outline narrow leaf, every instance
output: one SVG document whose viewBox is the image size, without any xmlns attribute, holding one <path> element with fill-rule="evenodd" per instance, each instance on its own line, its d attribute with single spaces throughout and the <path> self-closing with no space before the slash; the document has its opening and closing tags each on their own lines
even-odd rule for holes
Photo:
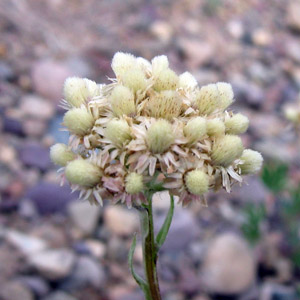
<svg viewBox="0 0 300 300">
<path fill-rule="evenodd" d="M 137 283 L 143 291 L 145 295 L 145 296 L 149 295 L 149 288 L 147 284 L 144 279 L 135 272 L 133 266 L 133 257 L 136 246 L 136 233 L 135 233 L 133 238 L 129 253 L 128 257 L 128 261 L 131 273 L 133 277 Z"/>
<path fill-rule="evenodd" d="M 156 238 L 157 251 L 159 250 L 165 241 L 166 238 L 171 224 L 174 212 L 174 198 L 172 194 L 170 197 L 170 207 L 165 220 Z"/>
</svg>

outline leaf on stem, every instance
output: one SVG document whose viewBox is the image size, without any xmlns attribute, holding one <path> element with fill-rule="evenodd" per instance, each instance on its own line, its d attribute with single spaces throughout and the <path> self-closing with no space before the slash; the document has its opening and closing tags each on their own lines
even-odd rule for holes
<svg viewBox="0 0 300 300">
<path fill-rule="evenodd" d="M 136 233 L 135 233 L 133 238 L 129 253 L 128 257 L 128 261 L 131 273 L 133 277 L 137 283 L 143 291 L 145 295 L 148 295 L 149 293 L 149 288 L 147 284 L 144 279 L 135 272 L 133 266 L 133 257 L 136 246 Z"/>
<path fill-rule="evenodd" d="M 170 195 L 170 207 L 165 220 L 156 238 L 156 241 L 157 251 L 159 250 L 165 241 L 166 238 L 171 224 L 174 212 L 174 199 L 173 195 Z"/>
</svg>

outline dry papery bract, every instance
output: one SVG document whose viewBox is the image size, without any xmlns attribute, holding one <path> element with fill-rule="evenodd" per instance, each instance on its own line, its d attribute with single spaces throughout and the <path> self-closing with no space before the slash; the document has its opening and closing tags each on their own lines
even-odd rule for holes
<svg viewBox="0 0 300 300">
<path fill-rule="evenodd" d="M 216 191 L 222 187 L 229 193 L 233 184 L 242 182 L 242 175 L 255 173 L 260 170 L 263 159 L 258 152 L 244 148 L 241 139 L 238 135 L 246 131 L 249 124 L 248 118 L 240 113 L 235 114 L 227 109 L 235 101 L 232 88 L 229 83 L 219 82 L 199 87 L 195 78 L 188 72 L 178 75 L 170 69 L 167 57 L 163 55 L 155 57 L 151 61 L 126 53 L 118 52 L 113 56 L 112 67 L 115 75 L 110 84 L 97 84 L 89 79 L 73 77 L 66 80 L 64 88 L 64 99 L 61 105 L 67 110 L 63 124 L 70 133 L 69 145 L 54 145 L 51 150 L 51 157 L 54 163 L 61 165 L 62 178 L 69 181 L 73 190 L 80 190 L 80 198 L 88 200 L 93 204 L 103 204 L 103 199 L 114 203 L 121 202 L 129 206 L 146 204 L 145 192 L 153 181 L 172 195 L 179 196 L 179 202 L 185 205 L 192 201 L 199 201 L 206 204 L 205 195 L 210 189 Z"/>
</svg>

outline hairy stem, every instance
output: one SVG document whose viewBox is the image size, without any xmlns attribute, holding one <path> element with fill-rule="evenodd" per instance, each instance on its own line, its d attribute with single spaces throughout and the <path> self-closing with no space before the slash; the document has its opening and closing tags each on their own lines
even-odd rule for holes
<svg viewBox="0 0 300 300">
<path fill-rule="evenodd" d="M 148 205 L 142 210 L 138 210 L 140 211 L 140 215 L 142 234 L 143 252 L 143 256 L 145 271 L 146 280 L 148 285 L 151 296 L 149 300 L 162 300 L 160 293 L 156 267 L 157 259 L 157 250 L 154 235 L 153 219 L 152 206 L 152 193 L 149 193 L 148 198 Z"/>
</svg>

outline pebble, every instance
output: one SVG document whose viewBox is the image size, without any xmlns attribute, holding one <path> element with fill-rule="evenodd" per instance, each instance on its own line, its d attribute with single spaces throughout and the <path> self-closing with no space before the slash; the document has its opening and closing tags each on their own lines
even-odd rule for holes
<svg viewBox="0 0 300 300">
<path fill-rule="evenodd" d="M 34 88 L 36 92 L 47 99 L 52 100 L 57 103 L 62 99 L 62 95 L 63 85 L 65 80 L 68 76 L 72 76 L 72 73 L 67 66 L 63 63 L 58 61 L 52 60 L 41 60 L 34 63 L 31 73 Z"/>
<path fill-rule="evenodd" d="M 79 299 L 78 299 L 64 292 L 60 291 L 58 291 L 51 293 L 51 294 L 44 298 L 42 299 L 45 300 L 81 300 Z"/>
<path fill-rule="evenodd" d="M 287 23 L 290 27 L 290 28 L 299 32 L 300 30 L 300 21 L 299 17 L 300 13 L 300 3 L 297 1 L 291 1 L 288 6 L 287 11 L 286 19 Z"/>
<path fill-rule="evenodd" d="M 95 230 L 97 226 L 100 214 L 100 210 L 101 208 L 97 206 L 93 206 L 87 201 L 75 201 L 68 206 L 68 213 L 71 219 L 75 226 L 77 226 L 83 233 L 88 235 L 92 234 Z"/>
<path fill-rule="evenodd" d="M 98 259 L 100 259 L 104 257 L 106 253 L 106 248 L 105 244 L 98 240 L 88 239 L 90 240 L 86 240 L 86 245 L 88 248 L 91 254 Z"/>
<path fill-rule="evenodd" d="M 201 273 L 202 278 L 205 285 L 212 293 L 231 294 L 239 294 L 251 286 L 255 279 L 256 265 L 251 251 L 244 239 L 231 233 L 224 233 L 215 238 L 208 247 L 207 252 L 205 256 Z"/>
<path fill-rule="evenodd" d="M 44 276 L 49 279 L 53 280 L 57 280 L 65 277 L 69 275 L 74 265 L 75 261 L 75 257 L 74 253 L 67 249 L 51 249 L 53 250 L 48 250 L 40 252 L 30 256 L 29 259 L 30 264 L 34 267 Z"/>
<path fill-rule="evenodd" d="M 22 137 L 25 135 L 22 123 L 20 120 L 15 118 L 4 116 L 3 121 L 2 127 L 4 132 L 9 133 Z"/>
<path fill-rule="evenodd" d="M 130 210 L 122 206 L 118 206 L 117 205 L 113 206 L 108 206 L 104 211 L 104 221 L 109 230 L 114 234 L 122 236 L 127 236 L 133 234 L 133 232 L 139 228 L 139 222 L 138 213 L 133 210 L 134 209 Z"/>
<path fill-rule="evenodd" d="M 48 246 L 46 242 L 41 239 L 32 236 L 13 230 L 8 230 L 5 235 L 8 242 L 12 244 L 17 248 L 24 254 L 28 256 L 33 255 L 34 255 L 39 252 L 45 250 Z"/>
<path fill-rule="evenodd" d="M 41 171 L 45 171 L 52 166 L 52 163 L 49 156 L 49 149 L 37 143 L 33 142 L 29 142 L 22 145 L 19 150 L 19 157 L 22 163 L 26 166 L 40 169 Z"/>
<path fill-rule="evenodd" d="M 298 298 L 295 291 L 293 287 L 289 287 L 281 285 L 274 283 L 269 283 L 267 282 L 262 286 L 261 291 L 260 300 L 272 300 L 276 299 L 281 300 L 295 300 Z"/>
<path fill-rule="evenodd" d="M 60 212 L 61 213 L 65 212 L 67 205 L 78 198 L 78 193 L 71 194 L 71 190 L 70 190 L 69 186 L 65 186 L 61 187 L 59 184 L 44 182 L 38 182 L 38 183 L 28 190 L 26 194 L 26 198 L 30 199 L 34 204 L 40 214 L 44 215 L 56 213 Z"/>
<path fill-rule="evenodd" d="M 72 272 L 70 277 L 63 283 L 61 287 L 65 290 L 71 290 L 83 288 L 87 286 L 91 286 L 95 288 L 95 289 L 99 289 L 103 287 L 105 282 L 106 273 L 103 267 L 96 261 L 88 256 L 82 256 L 76 259 L 76 264 Z"/>
<path fill-rule="evenodd" d="M 157 38 L 164 43 L 168 43 L 171 39 L 173 34 L 173 30 L 170 24 L 169 23 L 164 21 L 158 20 L 159 21 L 155 21 L 151 26 L 150 30 L 153 35 Z"/>
<path fill-rule="evenodd" d="M 18 281 L 10 281 L 12 282 L 7 282 L 2 284 L 0 288 L 0 298 L 6 300 L 34 300 L 34 296 L 31 292 L 25 285 Z"/>
<path fill-rule="evenodd" d="M 18 277 L 18 280 L 24 284 L 26 286 L 38 297 L 42 297 L 48 294 L 50 290 L 50 287 L 48 283 L 42 278 L 38 276 L 20 276 L 22 277 Z"/>
<path fill-rule="evenodd" d="M 43 135 L 47 129 L 47 124 L 44 120 L 36 119 L 25 119 L 22 123 L 24 132 L 28 137 L 37 138 L 43 136 Z"/>
<path fill-rule="evenodd" d="M 193 215 L 190 210 L 188 210 L 178 207 L 175 211 L 170 229 L 164 245 L 162 249 L 166 250 L 164 251 L 178 252 L 186 248 L 195 238 L 199 233 L 198 229 L 198 225 Z M 165 219 L 165 215 L 158 217 L 155 223 L 155 231 L 158 232 L 162 225 Z"/>
<path fill-rule="evenodd" d="M 9 64 L 2 60 L 0 60 L 0 79 L 3 80 L 11 80 L 15 78 L 15 74 L 12 68 Z"/>
<path fill-rule="evenodd" d="M 54 115 L 55 111 L 54 105 L 52 103 L 45 100 L 44 99 L 34 95 L 27 95 L 23 97 L 22 97 L 20 101 L 21 102 L 20 107 L 20 109 L 23 113 L 25 117 L 38 118 L 36 119 L 49 120 Z"/>
<path fill-rule="evenodd" d="M 214 55 L 214 50 L 211 44 L 196 39 L 180 38 L 178 44 L 179 42 L 179 48 L 181 48 L 187 57 L 189 66 L 195 68 L 195 66 L 198 66 L 209 62 L 210 60 Z"/>
</svg>

